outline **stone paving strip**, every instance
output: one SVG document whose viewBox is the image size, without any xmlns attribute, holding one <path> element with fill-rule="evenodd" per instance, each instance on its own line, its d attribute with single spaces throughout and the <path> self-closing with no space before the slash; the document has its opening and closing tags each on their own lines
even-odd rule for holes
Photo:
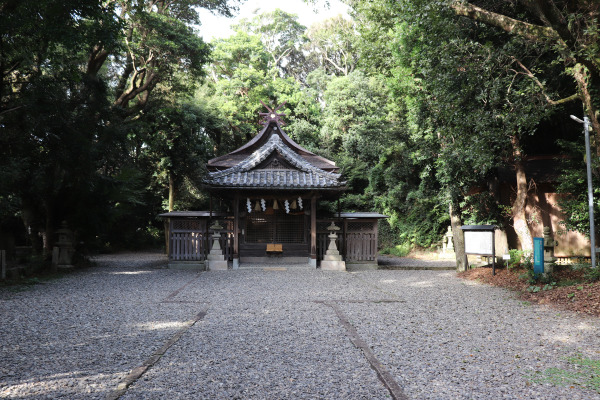
<svg viewBox="0 0 600 400">
<path fill-rule="evenodd" d="M 138 254 L 99 258 L 99 265 L 23 291 L 0 288 L 0 398 L 31 399 L 198 399 L 203 398 L 278 399 L 600 399 L 599 393 L 576 384 L 554 385 L 547 378 L 546 371 L 573 370 L 569 356 L 600 360 L 599 320 L 522 303 L 504 290 L 458 279 L 452 271 L 391 271 L 331 272 L 288 268 L 206 272 L 164 270 L 160 255 Z"/>
</svg>

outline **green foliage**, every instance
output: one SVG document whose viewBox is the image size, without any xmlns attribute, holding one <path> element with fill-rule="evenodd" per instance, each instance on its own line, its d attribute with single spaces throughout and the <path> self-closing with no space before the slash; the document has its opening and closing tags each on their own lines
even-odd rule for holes
<svg viewBox="0 0 600 400">
<path fill-rule="evenodd" d="M 305 67 L 306 59 L 302 49 L 307 40 L 304 34 L 306 27 L 299 23 L 297 15 L 287 13 L 279 9 L 277 9 L 272 12 L 267 12 L 257 15 L 251 21 L 244 19 L 232 29 L 259 36 L 265 52 L 269 54 L 270 58 L 268 63 L 267 70 L 272 71 L 276 70 L 280 77 L 294 77 L 295 80 L 303 82 L 308 72 Z"/>
<path fill-rule="evenodd" d="M 510 249 L 509 252 L 508 268 L 511 269 L 523 267 L 523 262 L 525 253 L 521 250 L 514 249 Z"/>
<path fill-rule="evenodd" d="M 529 378 L 536 383 L 548 383 L 560 386 L 565 386 L 574 385 L 589 389 L 600 393 L 600 360 L 589 359 L 580 354 L 566 359 L 570 365 L 569 369 L 554 368 L 549 368 L 542 372 L 538 372 Z"/>
<path fill-rule="evenodd" d="M 527 289 L 528 292 L 533 293 L 537 293 L 541 291 L 545 291 L 552 290 L 557 284 L 557 282 L 553 281 L 549 283 L 547 283 L 543 286 L 529 286 Z"/>
<path fill-rule="evenodd" d="M 358 59 L 357 43 L 360 37 L 356 34 L 354 22 L 339 15 L 326 20 L 312 25 L 306 33 L 308 40 L 306 47 L 308 54 L 308 61 L 313 63 L 315 69 L 318 67 L 325 69 L 329 75 L 346 76 L 355 70 Z"/>
<path fill-rule="evenodd" d="M 585 279 L 589 282 L 596 282 L 600 280 L 600 268 L 588 266 L 585 271 Z"/>
<path fill-rule="evenodd" d="M 533 255 L 531 251 L 526 251 L 511 249 L 509 252 L 510 258 L 507 265 L 508 269 L 520 269 L 525 271 L 519 275 L 519 279 L 526 280 L 531 286 L 541 281 L 544 283 L 548 283 L 552 282 L 552 276 L 548 274 L 535 275 L 533 269 Z M 536 292 L 542 289 L 536 289 L 532 286 L 527 290 Z"/>
<path fill-rule="evenodd" d="M 30 233 L 28 240 L 41 253 L 42 236 L 46 237 L 45 245 L 51 248 L 55 230 L 64 219 L 75 232 L 79 249 L 96 249 L 110 242 L 124 246 L 139 245 L 156 237 L 156 214 L 160 212 L 164 188 L 159 178 L 165 170 L 170 170 L 183 180 L 194 174 L 213 149 L 212 141 L 221 126 L 208 112 L 180 101 L 174 111 L 175 99 L 184 99 L 202 75 L 209 48 L 194 32 L 190 24 L 197 23 L 197 12 L 193 7 L 205 5 L 201 1 L 180 0 L 155 6 L 147 2 L 103 2 L 84 0 L 64 1 L 44 0 L 40 1 L 6 2 L 0 5 L 0 46 L 2 50 L 0 57 L 0 189 L 1 223 L 19 216 Z M 228 14 L 227 2 L 218 0 L 207 6 Z"/>
<path fill-rule="evenodd" d="M 385 248 L 380 251 L 381 254 L 386 254 L 393 255 L 399 257 L 406 257 L 410 252 L 412 248 L 410 244 L 408 243 L 403 243 L 389 248 Z"/>
</svg>

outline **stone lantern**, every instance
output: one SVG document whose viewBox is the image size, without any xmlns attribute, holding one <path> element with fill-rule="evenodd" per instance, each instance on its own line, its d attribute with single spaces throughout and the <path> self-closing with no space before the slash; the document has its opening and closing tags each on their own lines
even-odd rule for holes
<svg viewBox="0 0 600 400">
<path fill-rule="evenodd" d="M 546 226 L 543 230 L 544 244 L 544 273 L 553 273 L 553 266 L 556 259 L 554 256 L 554 247 L 559 243 L 552 238 L 550 227 Z"/>
<path fill-rule="evenodd" d="M 454 253 L 454 250 L 453 235 L 451 226 L 448 226 L 448 230 L 444 236 L 443 247 L 443 252 L 446 253 Z"/>
<path fill-rule="evenodd" d="M 214 232 L 211 236 L 213 240 L 212 248 L 210 252 L 207 256 L 207 270 L 228 270 L 228 263 L 224 255 L 220 245 L 220 240 L 221 236 L 220 231 L 224 228 L 216 221 L 210 228 Z"/>
<path fill-rule="evenodd" d="M 72 264 L 73 257 L 75 250 L 73 245 L 74 243 L 74 236 L 72 231 L 68 229 L 66 221 L 62 221 L 61 228 L 54 233 L 57 235 L 57 240 L 53 248 L 52 263 L 55 269 L 61 269 L 66 270 L 74 268 Z"/>
<path fill-rule="evenodd" d="M 336 244 L 337 236 L 338 238 L 337 232 L 341 229 L 334 224 L 333 220 L 330 225 L 326 229 L 331 232 L 328 236 L 330 241 L 328 248 L 321 263 L 321 270 L 346 270 L 345 262 L 343 261 Z"/>
</svg>

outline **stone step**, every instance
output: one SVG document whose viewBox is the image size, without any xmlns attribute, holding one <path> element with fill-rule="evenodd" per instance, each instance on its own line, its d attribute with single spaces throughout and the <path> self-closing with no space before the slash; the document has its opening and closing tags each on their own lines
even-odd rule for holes
<svg viewBox="0 0 600 400">
<path fill-rule="evenodd" d="M 269 264 L 259 263 L 240 263 L 239 269 L 248 269 L 271 270 L 315 270 L 315 267 L 308 264 L 291 264 L 283 263 L 275 264 L 271 263 Z"/>
<path fill-rule="evenodd" d="M 305 265 L 309 263 L 308 257 L 280 257 L 275 256 L 273 257 L 240 257 L 240 265 L 245 264 L 256 264 L 279 265 L 283 265 L 300 264 Z"/>
</svg>

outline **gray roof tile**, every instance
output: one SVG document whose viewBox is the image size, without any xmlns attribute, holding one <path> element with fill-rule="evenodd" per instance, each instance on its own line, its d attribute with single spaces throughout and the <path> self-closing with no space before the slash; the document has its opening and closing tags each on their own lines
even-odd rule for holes
<svg viewBox="0 0 600 400">
<path fill-rule="evenodd" d="M 245 188 L 264 187 L 285 189 L 342 188 L 346 183 L 340 180 L 341 175 L 325 171 L 309 163 L 286 145 L 278 135 L 272 135 L 264 145 L 238 164 L 228 169 L 209 173 L 206 183 L 212 186 Z M 256 169 L 257 166 L 275 151 L 285 158 L 297 170 L 283 169 Z"/>
</svg>

